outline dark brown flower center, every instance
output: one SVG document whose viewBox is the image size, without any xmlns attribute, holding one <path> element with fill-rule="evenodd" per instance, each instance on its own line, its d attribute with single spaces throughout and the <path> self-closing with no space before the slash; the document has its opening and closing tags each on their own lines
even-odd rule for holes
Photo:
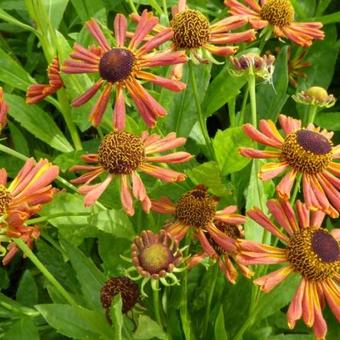
<svg viewBox="0 0 340 340">
<path fill-rule="evenodd" d="M 169 248 L 164 245 L 160 243 L 156 243 L 149 246 L 141 251 L 140 258 L 140 264 L 144 270 L 151 274 L 158 274 L 162 270 L 167 270 L 170 264 L 174 262 L 174 257 L 172 253 Z"/>
<path fill-rule="evenodd" d="M 287 135 L 282 148 L 283 159 L 288 162 L 290 166 L 296 170 L 304 173 L 313 174 L 321 172 L 327 167 L 332 160 L 332 143 L 324 136 L 316 132 L 308 130 L 301 130 Z"/>
<path fill-rule="evenodd" d="M 127 277 L 122 276 L 120 277 L 113 277 L 108 280 L 104 285 L 101 290 L 100 295 L 102 305 L 108 312 L 111 305 L 113 299 L 116 294 L 121 294 L 122 302 L 123 303 L 122 308 L 122 312 L 126 313 L 133 308 L 138 301 L 140 295 L 138 285 L 131 280 Z"/>
<path fill-rule="evenodd" d="M 198 187 L 192 190 L 183 195 L 177 203 L 176 208 L 176 216 L 179 221 L 186 225 L 197 227 L 202 227 L 206 226 L 209 222 L 213 220 L 215 213 L 216 201 L 210 196 L 205 188 Z"/>
<path fill-rule="evenodd" d="M 261 10 L 260 15 L 263 20 L 267 20 L 271 25 L 282 27 L 289 26 L 294 20 L 294 8 L 289 0 L 267 0 L 263 6 Z"/>
<path fill-rule="evenodd" d="M 199 48 L 209 41 L 209 22 L 207 18 L 201 13 L 199 11 L 187 9 L 179 13 L 175 16 L 171 22 L 171 26 L 174 32 L 173 41 L 176 47 L 180 49 L 182 48 L 184 49 Z"/>
<path fill-rule="evenodd" d="M 224 221 L 214 220 L 214 225 L 227 236 L 235 240 L 244 238 L 243 228 L 239 225 L 231 224 L 223 222 Z M 210 235 L 211 234 L 207 233 L 206 236 L 208 240 L 211 245 L 219 255 L 227 254 L 226 253 L 226 252 L 222 247 L 218 245 Z"/>
<path fill-rule="evenodd" d="M 6 213 L 7 208 L 9 204 L 12 199 L 10 192 L 7 190 L 5 186 L 1 185 L 0 186 L 0 214 L 2 214 Z"/>
<path fill-rule="evenodd" d="M 340 254 L 338 242 L 333 237 L 327 230 L 311 227 L 303 229 L 292 236 L 287 247 L 287 256 L 289 261 L 296 271 L 309 280 L 316 281 L 320 281 L 332 277 L 340 268 Z"/>
<path fill-rule="evenodd" d="M 115 131 L 105 136 L 99 147 L 98 152 L 99 163 L 108 171 L 113 174 L 129 174 L 135 170 L 136 170 L 143 160 L 144 156 L 144 146 L 140 138 L 124 131 Z"/>
<path fill-rule="evenodd" d="M 135 57 L 132 52 L 126 49 L 122 48 L 113 48 L 113 49 L 103 54 L 100 60 L 99 65 L 99 72 L 102 78 L 108 81 L 113 83 L 119 81 L 125 80 L 132 73 L 135 62 Z"/>
</svg>

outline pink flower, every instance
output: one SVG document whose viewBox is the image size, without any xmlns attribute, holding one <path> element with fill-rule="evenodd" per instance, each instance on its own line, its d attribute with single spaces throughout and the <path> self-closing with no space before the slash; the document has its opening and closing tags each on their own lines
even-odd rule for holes
<svg viewBox="0 0 340 340">
<path fill-rule="evenodd" d="M 159 155 L 159 153 L 184 145 L 186 140 L 185 138 L 177 138 L 175 133 L 169 133 L 166 137 L 162 138 L 155 134 L 149 135 L 146 131 L 139 137 L 124 131 L 115 131 L 105 136 L 99 147 L 97 154 L 87 154 L 81 158 L 92 165 L 76 165 L 69 170 L 73 172 L 85 171 L 85 174 L 73 180 L 72 183 L 79 184 L 84 184 L 79 188 L 79 192 L 85 195 L 85 205 L 90 206 L 94 204 L 115 177 L 118 177 L 120 182 L 121 201 L 126 213 L 133 216 L 134 212 L 132 195 L 141 202 L 144 210 L 149 213 L 151 203 L 143 183 L 138 173 L 140 171 L 166 182 L 172 182 L 183 181 L 186 176 L 182 173 L 170 169 L 157 166 L 151 163 L 182 163 L 189 160 L 193 157 L 187 152 L 175 152 L 165 155 Z M 107 177 L 102 183 L 91 185 L 89 184 L 102 173 L 106 173 Z M 132 194 L 130 187 L 132 183 Z"/>
<path fill-rule="evenodd" d="M 121 14 L 115 15 L 114 26 L 116 44 L 115 48 L 110 46 L 96 21 L 92 19 L 87 22 L 86 27 L 101 46 L 97 47 L 86 48 L 76 43 L 73 48 L 71 59 L 66 60 L 62 68 L 63 72 L 71 74 L 86 73 L 99 73 L 99 80 L 83 94 L 72 102 L 73 107 L 81 106 L 88 101 L 103 87 L 103 90 L 90 114 L 90 121 L 95 126 L 99 125 L 109 101 L 111 93 L 115 88 L 115 101 L 113 113 L 113 126 L 121 131 L 125 126 L 125 93 L 128 91 L 143 119 L 149 127 L 155 127 L 157 118 L 165 116 L 167 112 L 144 88 L 139 80 L 152 83 L 174 91 L 180 91 L 186 88 L 184 83 L 153 74 L 145 70 L 154 67 L 171 65 L 186 62 L 187 58 L 184 52 L 173 52 L 168 50 L 160 51 L 154 50 L 172 37 L 170 29 L 155 36 L 147 42 L 142 44 L 145 37 L 158 24 L 158 19 L 149 12 L 144 11 L 136 29 L 128 45 L 126 47 L 127 19 Z"/>
<path fill-rule="evenodd" d="M 6 126 L 7 122 L 8 105 L 7 104 L 4 100 L 4 95 L 2 87 L 0 87 L 0 133 L 5 126 Z"/>
</svg>

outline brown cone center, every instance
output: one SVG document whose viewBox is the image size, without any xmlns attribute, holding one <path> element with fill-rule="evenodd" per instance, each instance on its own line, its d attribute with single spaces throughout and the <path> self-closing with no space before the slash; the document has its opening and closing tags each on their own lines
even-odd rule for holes
<svg viewBox="0 0 340 340">
<path fill-rule="evenodd" d="M 332 160 L 332 143 L 324 136 L 317 132 L 303 129 L 287 135 L 282 148 L 282 154 L 283 160 L 287 161 L 291 167 L 300 172 L 311 174 L 321 173 L 329 164 Z"/>
<path fill-rule="evenodd" d="M 132 52 L 126 49 L 120 48 L 114 48 L 109 51 L 103 54 L 100 60 L 99 65 L 99 72 L 102 78 L 108 81 L 113 83 L 119 81 L 125 80 L 130 75 L 133 70 L 134 65 L 135 61 L 135 57 Z"/>
<path fill-rule="evenodd" d="M 175 16 L 171 22 L 171 26 L 174 32 L 173 41 L 176 47 L 180 49 L 186 49 L 199 48 L 209 41 L 209 22 L 207 18 L 201 13 L 199 11 L 187 9 L 175 15 Z"/>
<path fill-rule="evenodd" d="M 12 199 L 10 192 L 7 190 L 5 186 L 1 185 L 0 186 L 0 214 L 2 214 L 6 213 L 7 208 L 9 204 Z"/>
<path fill-rule="evenodd" d="M 131 174 L 131 172 L 135 171 L 142 162 L 144 158 L 144 146 L 140 138 L 124 131 L 115 131 L 105 136 L 99 147 L 98 152 L 99 163 L 108 171 L 113 174 Z"/>
<path fill-rule="evenodd" d="M 215 213 L 216 202 L 208 193 L 206 189 L 200 188 L 196 188 L 183 195 L 177 203 L 176 208 L 176 216 L 179 221 L 186 225 L 196 227 L 203 227 L 213 220 Z"/>
<path fill-rule="evenodd" d="M 311 227 L 303 229 L 292 236 L 287 247 L 287 258 L 296 271 L 301 273 L 306 279 L 314 281 L 320 281 L 332 277 L 340 269 L 339 252 L 339 244 L 327 230 Z"/>
<path fill-rule="evenodd" d="M 272 25 L 283 27 L 289 26 L 294 20 L 294 8 L 289 0 L 267 0 L 263 6 L 261 10 L 260 15 L 263 20 L 266 20 Z"/>
</svg>

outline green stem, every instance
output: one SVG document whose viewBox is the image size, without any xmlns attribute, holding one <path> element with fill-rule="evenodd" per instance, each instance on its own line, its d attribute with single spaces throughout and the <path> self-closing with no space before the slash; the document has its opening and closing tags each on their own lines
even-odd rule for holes
<svg viewBox="0 0 340 340">
<path fill-rule="evenodd" d="M 76 216 L 89 216 L 92 214 L 90 213 L 83 212 L 81 213 L 63 212 L 61 213 L 57 213 L 49 215 L 31 219 L 26 222 L 26 225 L 30 225 L 39 223 L 55 218 L 61 217 Z"/>
<path fill-rule="evenodd" d="M 296 177 L 294 190 L 292 195 L 290 199 L 290 203 L 293 207 L 295 201 L 300 188 L 300 184 L 302 177 L 302 173 L 298 173 Z"/>
<path fill-rule="evenodd" d="M 236 115 L 235 111 L 236 101 L 236 97 L 234 97 L 229 101 L 228 106 L 229 115 L 230 125 L 232 127 L 236 127 Z"/>
<path fill-rule="evenodd" d="M 217 264 L 214 264 L 212 273 L 210 273 L 209 282 L 210 287 L 206 310 L 205 315 L 205 317 L 203 323 L 203 333 L 202 331 L 203 338 L 208 338 L 207 336 L 208 322 L 209 324 L 210 314 L 211 304 L 216 284 L 218 272 L 219 269 Z"/>
<path fill-rule="evenodd" d="M 193 65 L 192 61 L 188 61 L 189 72 L 189 76 L 192 87 L 194 99 L 196 107 L 196 110 L 202 134 L 203 134 L 210 158 L 213 160 L 215 159 L 214 151 L 212 147 L 211 141 L 207 130 L 205 118 L 203 116 L 200 100 L 198 93 L 196 80 L 195 77 L 193 70 Z"/>
<path fill-rule="evenodd" d="M 249 73 L 248 83 L 248 87 L 250 96 L 251 116 L 252 120 L 252 124 L 256 129 L 257 125 L 257 117 L 256 98 L 256 83 L 255 74 L 251 73 L 250 75 Z"/>
<path fill-rule="evenodd" d="M 162 325 L 161 314 L 160 310 L 159 291 L 159 281 L 155 279 L 155 283 L 152 290 L 153 290 L 153 302 L 154 312 L 156 320 L 161 327 Z"/>
<path fill-rule="evenodd" d="M 2 144 L 0 144 L 0 151 L 2 151 L 14 157 L 22 160 L 25 161 L 29 158 L 28 157 L 10 148 L 9 148 Z M 61 183 L 66 187 L 67 187 L 73 191 L 77 192 L 78 191 L 76 187 L 60 176 L 59 176 L 55 179 L 60 183 Z M 97 200 L 96 205 L 96 206 L 103 210 L 107 210 L 106 207 L 99 202 Z"/>
<path fill-rule="evenodd" d="M 162 0 L 163 11 L 165 16 L 167 16 L 167 1 L 166 0 Z"/>
<path fill-rule="evenodd" d="M 74 146 L 77 151 L 83 149 L 82 145 L 81 140 L 78 133 L 77 128 L 72 119 L 70 104 L 67 98 L 66 94 L 65 89 L 62 88 L 57 92 L 58 100 L 60 104 L 61 109 L 60 111 L 62 114 L 71 137 Z"/>
<path fill-rule="evenodd" d="M 77 305 L 77 304 L 74 300 L 69 294 L 54 277 L 48 270 L 35 255 L 22 239 L 18 238 L 13 238 L 13 240 L 16 244 L 23 252 L 33 263 L 41 272 L 45 277 L 57 290 L 65 299 L 70 305 L 78 306 Z"/>
<path fill-rule="evenodd" d="M 245 112 L 247 103 L 248 102 L 249 90 L 249 86 L 247 86 L 245 91 L 241 108 L 241 110 L 238 121 L 238 126 L 239 126 L 243 125 L 244 121 Z"/>
<path fill-rule="evenodd" d="M 316 115 L 318 107 L 315 105 L 310 105 L 307 115 L 307 125 L 314 122 Z"/>
<path fill-rule="evenodd" d="M 131 9 L 133 13 L 138 13 L 137 10 L 137 9 L 134 4 L 132 0 L 127 0 Z"/>
</svg>

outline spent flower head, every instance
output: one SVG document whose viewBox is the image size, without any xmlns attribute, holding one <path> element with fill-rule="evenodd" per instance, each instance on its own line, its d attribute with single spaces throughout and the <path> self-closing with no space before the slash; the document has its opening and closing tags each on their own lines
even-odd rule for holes
<svg viewBox="0 0 340 340">
<path fill-rule="evenodd" d="M 336 102 L 336 98 L 331 94 L 329 95 L 327 91 L 324 88 L 316 86 L 314 86 L 309 88 L 305 91 L 302 91 L 292 96 L 294 100 L 298 103 L 320 107 L 324 107 L 328 108 L 332 107 L 335 103 Z"/>
</svg>

